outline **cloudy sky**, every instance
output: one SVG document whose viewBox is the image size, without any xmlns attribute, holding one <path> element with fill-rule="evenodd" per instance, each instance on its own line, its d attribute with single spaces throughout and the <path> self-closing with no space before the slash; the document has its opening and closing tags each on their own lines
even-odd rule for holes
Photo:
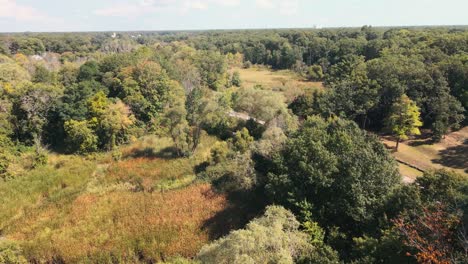
<svg viewBox="0 0 468 264">
<path fill-rule="evenodd" d="M 129 0 L 0 0 L 0 32 L 33 31 L 89 31 L 126 30 L 168 30 L 203 29 L 271 28 L 310 27 L 315 25 L 326 27 L 371 25 L 376 26 L 431 25 L 468 25 L 468 0 L 303 0 Z"/>
</svg>

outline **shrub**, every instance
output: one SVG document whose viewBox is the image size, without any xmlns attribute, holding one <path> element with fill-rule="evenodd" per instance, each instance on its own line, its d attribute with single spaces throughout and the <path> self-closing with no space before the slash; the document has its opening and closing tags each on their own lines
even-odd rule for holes
<svg viewBox="0 0 468 264">
<path fill-rule="evenodd" d="M 323 80 L 324 76 L 322 69 L 323 68 L 319 65 L 311 65 L 307 70 L 307 78 L 312 81 L 319 81 Z"/>
<path fill-rule="evenodd" d="M 67 147 L 70 152 L 85 153 L 93 152 L 97 150 L 98 138 L 95 133 L 91 128 L 90 124 L 86 121 L 80 121 L 70 120 L 64 123 L 64 128 L 67 136 L 66 141 Z"/>
<path fill-rule="evenodd" d="M 3 241 L 3 243 L 0 239 L 0 263 L 5 264 L 26 264 L 27 262 L 26 258 L 22 255 L 22 250 L 17 244 L 7 241 Z"/>
<path fill-rule="evenodd" d="M 232 76 L 231 81 L 231 83 L 233 86 L 240 87 L 242 83 L 240 76 L 240 73 L 237 71 L 235 71 Z"/>
<path fill-rule="evenodd" d="M 291 212 L 279 206 L 269 206 L 263 216 L 253 220 L 249 223 L 245 229 L 233 231 L 229 235 L 203 247 L 196 258 L 203 263 L 294 263 L 302 259 L 306 263 L 314 263 L 311 259 L 318 260 L 315 263 L 338 263 L 336 257 L 336 253 L 330 254 L 336 258 L 328 262 L 324 262 L 319 260 L 324 257 L 317 251 L 318 248 L 309 243 L 309 236 L 299 230 L 300 225 Z"/>
</svg>

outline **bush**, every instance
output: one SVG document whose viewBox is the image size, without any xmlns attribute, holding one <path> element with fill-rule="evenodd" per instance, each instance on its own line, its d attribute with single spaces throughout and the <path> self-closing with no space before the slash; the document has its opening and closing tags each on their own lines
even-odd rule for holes
<svg viewBox="0 0 468 264">
<path fill-rule="evenodd" d="M 250 156 L 250 152 L 243 154 L 232 154 L 223 161 L 219 163 L 213 164 L 207 167 L 206 171 L 202 173 L 202 177 L 212 182 L 212 183 L 218 190 L 232 192 L 250 190 L 256 186 L 257 180 L 253 162 Z"/>
<path fill-rule="evenodd" d="M 6 241 L 2 242 L 0 239 L 0 263 L 5 264 L 24 264 L 28 263 L 26 259 L 22 254 L 22 250 L 17 244 L 10 242 Z"/>
<path fill-rule="evenodd" d="M 86 121 L 80 121 L 70 120 L 64 123 L 64 128 L 67 136 L 66 139 L 67 148 L 70 152 L 75 153 L 81 153 L 81 154 L 93 152 L 97 150 L 98 138 L 95 134 L 95 132 L 91 129 L 90 124 Z"/>
<path fill-rule="evenodd" d="M 292 213 L 282 207 L 276 206 L 269 206 L 262 217 L 252 220 L 245 229 L 233 231 L 229 235 L 203 247 L 196 258 L 203 263 L 294 263 L 301 260 L 305 263 L 338 263 L 336 255 L 331 249 L 330 257 L 331 261 L 323 262 L 322 259 L 327 256 L 322 256 L 318 248 L 309 243 L 309 236 L 299 230 L 300 225 Z"/>
<path fill-rule="evenodd" d="M 307 78 L 312 81 L 319 81 L 323 80 L 324 76 L 322 69 L 323 68 L 319 65 L 311 65 L 307 70 Z"/>
<path fill-rule="evenodd" d="M 37 168 L 42 166 L 47 165 L 48 161 L 48 154 L 46 150 L 41 147 L 37 147 L 35 153 L 34 157 L 33 155 L 32 168 Z"/>
<path fill-rule="evenodd" d="M 235 71 L 232 76 L 231 81 L 231 83 L 233 86 L 240 87 L 242 83 L 240 76 L 240 73 L 237 71 Z"/>
<path fill-rule="evenodd" d="M 243 67 L 244 69 L 248 69 L 252 67 L 253 65 L 250 61 L 246 61 L 245 63 L 244 61 Z"/>
</svg>

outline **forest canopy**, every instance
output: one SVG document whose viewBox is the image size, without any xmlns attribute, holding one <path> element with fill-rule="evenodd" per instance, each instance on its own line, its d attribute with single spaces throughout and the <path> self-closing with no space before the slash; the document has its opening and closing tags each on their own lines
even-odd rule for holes
<svg viewBox="0 0 468 264">
<path fill-rule="evenodd" d="M 421 136 L 433 145 L 467 125 L 468 93 L 468 29 L 464 27 L 443 27 L 377 28 L 365 26 L 360 28 L 156 32 L 34 33 L 0 34 L 0 197 L 6 197 L 0 208 L 0 263 L 303 263 L 464 263 L 468 261 L 467 230 L 468 178 L 453 171 L 416 168 L 422 176 L 410 182 L 403 182 L 399 165 L 399 143 Z M 74 235 L 78 239 L 83 230 L 97 233 L 71 255 L 69 243 Z M 466 172 L 466 150 L 456 149 L 449 153 L 460 165 L 457 170 Z M 263 71 L 272 78 L 253 83 L 244 77 L 247 72 L 259 77 Z M 381 142 L 389 137 L 397 142 L 392 151 Z M 99 209 L 95 215 L 82 218 L 93 205 Z M 172 206 L 170 214 L 162 205 Z M 141 230 L 149 226 L 148 234 Z"/>
</svg>

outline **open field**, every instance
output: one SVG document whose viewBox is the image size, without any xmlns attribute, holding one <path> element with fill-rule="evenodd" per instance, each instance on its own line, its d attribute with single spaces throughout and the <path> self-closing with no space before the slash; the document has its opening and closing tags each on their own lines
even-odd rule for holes
<svg viewBox="0 0 468 264">
<path fill-rule="evenodd" d="M 455 171 L 463 175 L 468 176 L 468 127 L 463 127 L 465 128 L 447 135 L 441 142 L 431 144 L 430 140 L 422 139 L 409 140 L 400 144 L 399 151 L 393 153 L 396 159 L 424 171 L 436 169 L 447 169 Z M 410 178 L 418 176 L 417 170 L 405 165 L 400 165 L 400 170 L 403 176 Z M 389 148 L 394 148 L 396 143 L 388 138 L 384 138 L 383 141 Z"/>
<path fill-rule="evenodd" d="M 263 67 L 253 67 L 248 69 L 240 68 L 233 69 L 230 71 L 239 71 L 242 82 L 242 85 L 246 87 L 253 87 L 256 85 L 262 85 L 264 88 L 279 92 L 283 92 L 288 102 L 294 99 L 298 95 L 307 90 L 323 89 L 323 84 L 320 82 L 312 82 L 308 81 L 289 70 L 282 70 L 276 71 Z"/>
<path fill-rule="evenodd" d="M 207 159 L 216 138 L 204 136 L 199 148 L 192 158 L 174 158 L 171 153 L 170 139 L 147 136 L 130 145 L 121 147 L 123 161 L 113 161 L 110 154 L 99 155 L 87 158 L 52 154 L 48 165 L 6 182 L 0 183 L 0 194 L 3 202 L 0 206 L 0 234 L 5 240 L 18 242 L 30 257 L 44 262 L 56 260 L 74 263 L 91 259 L 97 263 L 106 262 L 112 258 L 131 263 L 137 260 L 151 262 L 164 260 L 174 256 L 193 257 L 204 244 L 238 226 L 242 218 L 242 213 L 232 206 L 225 194 L 216 194 L 210 185 L 196 180 L 194 167 Z"/>
</svg>

